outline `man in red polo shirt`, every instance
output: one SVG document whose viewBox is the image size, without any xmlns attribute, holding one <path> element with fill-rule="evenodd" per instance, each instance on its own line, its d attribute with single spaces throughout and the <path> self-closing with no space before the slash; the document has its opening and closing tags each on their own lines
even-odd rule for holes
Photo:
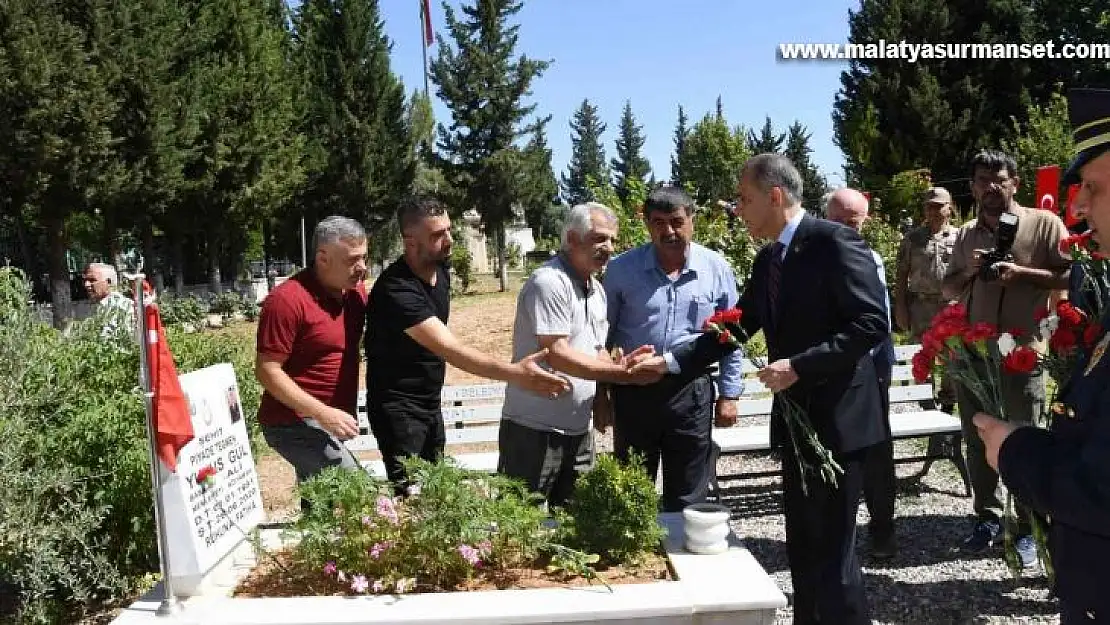
<svg viewBox="0 0 1110 625">
<path fill-rule="evenodd" d="M 363 281 L 367 272 L 367 236 L 359 222 L 335 215 L 320 222 L 313 234 L 314 263 L 274 289 L 263 302 L 257 333 L 256 375 L 265 390 L 257 414 L 266 442 L 295 468 L 298 482 L 302 482 L 330 465 L 357 469 L 357 463 L 341 442 L 359 435 L 355 416 L 359 381 L 359 347 L 365 321 L 367 294 Z"/>
</svg>

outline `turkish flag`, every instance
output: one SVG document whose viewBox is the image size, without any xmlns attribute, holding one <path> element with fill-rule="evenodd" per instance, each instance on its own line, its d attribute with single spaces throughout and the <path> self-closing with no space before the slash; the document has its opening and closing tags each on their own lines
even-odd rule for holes
<svg viewBox="0 0 1110 625">
<path fill-rule="evenodd" d="M 433 28 L 432 28 L 430 8 L 430 0 L 422 0 L 422 14 L 424 27 L 425 43 L 430 46 L 434 40 Z"/>
<path fill-rule="evenodd" d="M 1073 184 L 1068 187 L 1067 196 L 1066 209 L 1064 218 L 1066 226 L 1070 227 L 1082 221 L 1075 213 L 1075 198 L 1079 189 L 1079 185 Z"/>
<path fill-rule="evenodd" d="M 1059 197 L 1059 190 L 1061 174 L 1059 166 L 1053 165 L 1037 168 L 1036 175 L 1035 199 L 1037 208 L 1060 214 Z"/>
<path fill-rule="evenodd" d="M 147 347 L 151 390 L 153 394 L 152 409 L 157 451 L 159 456 L 171 472 L 175 471 L 179 452 L 195 435 L 187 401 L 180 385 L 172 354 L 169 349 L 157 305 L 150 301 L 144 303 L 147 334 Z"/>
</svg>

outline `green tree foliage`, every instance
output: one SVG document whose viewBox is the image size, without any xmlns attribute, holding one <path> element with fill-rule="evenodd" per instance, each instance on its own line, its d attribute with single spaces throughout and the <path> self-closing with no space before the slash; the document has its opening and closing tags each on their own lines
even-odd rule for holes
<svg viewBox="0 0 1110 625">
<path fill-rule="evenodd" d="M 687 157 L 686 142 L 689 135 L 688 120 L 683 107 L 679 104 L 676 126 L 673 135 L 674 151 L 670 159 L 671 173 L 670 183 L 676 186 L 685 187 L 686 181 L 686 161 Z"/>
<path fill-rule="evenodd" d="M 645 184 L 634 180 L 629 183 L 627 200 L 622 203 L 614 188 L 605 181 L 597 181 L 591 177 L 587 181 L 587 190 L 596 201 L 614 210 L 618 216 L 618 236 L 615 248 L 618 253 L 633 248 L 650 240 L 642 214 L 642 206 L 647 197 L 649 190 Z"/>
<path fill-rule="evenodd" d="M 563 196 L 570 206 L 598 199 L 590 194 L 587 180 L 604 181 L 606 185 L 610 179 L 602 138 L 607 126 L 599 118 L 597 107 L 591 104 L 588 99 L 584 99 L 581 105 L 575 112 L 570 124 L 572 132 L 572 151 L 567 171 L 561 177 Z"/>
<path fill-rule="evenodd" d="M 642 154 L 645 139 L 642 128 L 636 121 L 630 101 L 626 101 L 622 114 L 616 142 L 616 156 L 611 162 L 614 178 L 613 183 L 618 197 L 623 205 L 628 205 L 631 187 L 635 184 L 645 185 L 647 177 L 651 170 L 650 164 Z"/>
<path fill-rule="evenodd" d="M 522 153 L 524 164 L 524 181 L 520 199 L 527 225 L 533 229 L 534 238 L 539 239 L 559 236 L 561 232 L 562 218 L 565 212 L 564 207 L 559 201 L 559 193 L 558 182 L 554 173 L 551 160 L 552 152 L 547 144 L 546 131 L 546 122 L 536 125 L 530 138 Z"/>
<path fill-rule="evenodd" d="M 1074 142 L 1072 136 L 1067 101 L 1063 94 L 1055 93 L 1046 106 L 1032 105 L 1025 116 L 1027 120 L 1024 124 L 1014 119 L 1014 138 L 1003 142 L 1003 149 L 1015 158 L 1018 166 L 1021 183 L 1015 199 L 1024 206 L 1039 206 L 1035 192 L 1036 169 L 1043 166 L 1058 165 L 1063 169 L 1072 158 Z"/>
<path fill-rule="evenodd" d="M 758 135 L 750 129 L 747 134 L 747 149 L 752 155 L 756 155 L 766 153 L 781 153 L 786 137 L 785 133 L 775 134 L 771 120 L 768 115 Z"/>
<path fill-rule="evenodd" d="M 438 125 L 439 146 L 448 177 L 456 187 L 465 190 L 464 206 L 478 209 L 485 229 L 497 243 L 501 290 L 507 289 L 505 253 L 505 222 L 513 217 L 513 207 L 519 200 L 525 181 L 522 152 L 514 143 L 534 130 L 535 124 L 524 124 L 536 107 L 524 104 L 532 83 L 551 63 L 516 54 L 519 25 L 510 25 L 509 21 L 522 7 L 520 0 L 476 0 L 462 7 L 464 18 L 460 20 L 451 6 L 445 6 L 445 19 L 452 42 L 439 38 L 438 56 L 431 64 L 431 74 L 439 95 L 452 114 L 451 126 Z"/>
<path fill-rule="evenodd" d="M 305 115 L 300 127 L 309 141 L 314 163 L 302 194 L 303 208 L 312 224 L 331 214 L 343 214 L 359 220 L 375 231 L 393 216 L 402 197 L 410 192 L 415 174 L 416 137 L 427 142 L 431 134 L 431 109 L 424 99 L 413 96 L 413 122 L 421 125 L 410 129 L 404 87 L 390 68 L 391 41 L 385 34 L 377 0 L 305 0 L 296 12 L 295 27 L 299 73 L 306 86 Z"/>
<path fill-rule="evenodd" d="M 686 162 L 684 172 L 686 183 L 694 189 L 694 197 L 702 206 L 718 200 L 730 200 L 735 198 L 739 172 L 743 164 L 751 155 L 746 145 L 744 129 L 739 126 L 732 128 L 719 110 L 716 114 L 708 114 L 695 124 L 686 141 Z"/>
<path fill-rule="evenodd" d="M 819 212 L 820 199 L 828 190 L 828 184 L 811 159 L 812 149 L 809 142 L 812 135 L 801 122 L 795 121 L 788 129 L 786 136 L 786 143 L 783 154 L 791 160 L 802 176 L 803 184 L 803 192 L 802 205 L 811 212 Z"/>
</svg>

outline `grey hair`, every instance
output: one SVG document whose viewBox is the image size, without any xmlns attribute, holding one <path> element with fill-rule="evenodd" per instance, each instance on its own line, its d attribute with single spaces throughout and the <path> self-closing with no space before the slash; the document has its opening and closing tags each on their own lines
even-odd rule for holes
<svg viewBox="0 0 1110 625">
<path fill-rule="evenodd" d="M 341 216 L 329 216 L 320 222 L 314 230 L 312 240 L 312 249 L 314 254 L 321 246 L 334 243 L 340 240 L 363 241 L 367 239 L 365 229 L 355 220 Z"/>
<path fill-rule="evenodd" d="M 615 226 L 618 222 L 617 217 L 613 210 L 603 204 L 595 202 L 588 202 L 576 205 L 569 210 L 564 221 L 561 239 L 562 250 L 567 250 L 569 246 L 569 235 L 573 233 L 578 235 L 581 240 L 592 228 L 592 217 L 595 212 L 603 214 L 608 222 Z"/>
<path fill-rule="evenodd" d="M 774 153 L 763 153 L 748 159 L 743 167 L 743 173 L 750 173 L 763 192 L 768 192 L 774 187 L 779 187 L 786 196 L 790 205 L 796 205 L 801 202 L 803 195 L 803 180 L 798 170 L 788 158 L 780 154 Z"/>
<path fill-rule="evenodd" d="M 118 274 L 116 268 L 109 264 L 99 262 L 89 263 L 88 268 L 95 271 L 112 286 L 118 286 Z"/>
</svg>

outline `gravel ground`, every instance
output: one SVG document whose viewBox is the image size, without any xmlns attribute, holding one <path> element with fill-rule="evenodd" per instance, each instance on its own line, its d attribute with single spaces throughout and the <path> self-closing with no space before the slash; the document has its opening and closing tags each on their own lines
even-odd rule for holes
<svg viewBox="0 0 1110 625">
<path fill-rule="evenodd" d="M 920 477 L 921 463 L 898 465 L 899 482 L 896 515 L 899 553 L 893 560 L 879 563 L 868 556 L 867 508 L 861 502 L 859 514 L 859 549 L 874 623 L 911 625 L 1001 624 L 1058 624 L 1057 603 L 1049 597 L 1046 578 L 1038 571 L 1016 581 L 1004 564 L 1000 547 L 983 556 L 968 557 L 952 550 L 971 528 L 971 499 L 964 496 L 963 482 L 950 462 L 936 461 L 926 476 Z M 733 510 L 732 528 L 789 599 L 792 591 L 786 551 L 781 482 L 777 477 L 721 482 L 723 502 Z M 776 468 L 778 463 L 764 453 L 724 456 L 718 464 L 719 475 Z M 923 441 L 896 442 L 896 457 L 921 454 Z M 789 625 L 792 621 L 791 608 L 780 610 L 775 624 Z M 611 435 L 598 436 L 598 450 L 611 450 Z"/>
</svg>

